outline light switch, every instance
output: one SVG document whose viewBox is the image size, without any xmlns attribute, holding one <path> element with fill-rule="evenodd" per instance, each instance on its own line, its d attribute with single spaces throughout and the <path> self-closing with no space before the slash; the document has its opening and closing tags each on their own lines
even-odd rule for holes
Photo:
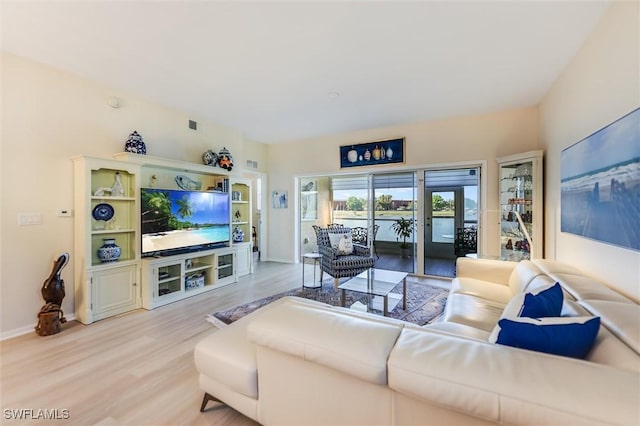
<svg viewBox="0 0 640 426">
<path fill-rule="evenodd" d="M 40 213 L 20 213 L 18 216 L 18 223 L 20 226 L 35 225 L 41 225 L 42 223 L 42 217 Z"/>
</svg>

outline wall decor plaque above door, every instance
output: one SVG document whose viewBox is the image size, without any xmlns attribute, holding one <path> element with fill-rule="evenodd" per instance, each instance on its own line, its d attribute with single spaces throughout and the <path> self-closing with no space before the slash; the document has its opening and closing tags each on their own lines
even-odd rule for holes
<svg viewBox="0 0 640 426">
<path fill-rule="evenodd" d="M 404 163 L 404 156 L 405 138 L 392 139 L 374 142 L 346 145 L 340 147 L 340 168 L 397 163 Z"/>
</svg>

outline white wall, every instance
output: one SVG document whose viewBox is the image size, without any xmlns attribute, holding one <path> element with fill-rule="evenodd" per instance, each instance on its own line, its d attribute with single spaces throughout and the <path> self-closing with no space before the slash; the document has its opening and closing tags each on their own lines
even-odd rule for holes
<svg viewBox="0 0 640 426">
<path fill-rule="evenodd" d="M 294 176 L 308 174 L 333 174 L 340 173 L 339 146 L 402 137 L 406 137 L 405 165 L 399 167 L 418 167 L 469 161 L 486 161 L 488 166 L 486 170 L 488 181 L 486 209 L 496 211 L 498 207 L 497 187 L 498 168 L 496 157 L 524 152 L 540 148 L 538 144 L 538 118 L 537 107 L 530 108 L 483 115 L 409 124 L 379 129 L 373 129 L 290 143 L 269 146 L 269 172 L 270 190 L 285 189 L 289 191 L 291 205 L 286 209 L 270 209 L 269 244 L 270 259 L 291 262 L 295 261 L 295 248 L 297 243 L 291 227 L 295 220 L 293 204 L 294 198 Z M 496 214 L 485 221 L 485 245 L 497 255 L 499 244 Z M 385 170 L 380 165 L 345 170 L 350 173 Z M 395 165 L 386 168 L 392 170 L 399 168 Z M 283 238 L 288 243 L 282 244 Z"/>
<path fill-rule="evenodd" d="M 73 219 L 56 217 L 56 209 L 73 207 L 73 181 L 71 156 L 82 154 L 111 158 L 112 154 L 124 151 L 124 141 L 134 129 L 144 137 L 149 155 L 201 163 L 201 154 L 207 149 L 220 150 L 224 145 L 233 153 L 238 173 L 248 159 L 257 160 L 261 168 L 266 166 L 266 148 L 257 142 L 246 140 L 240 132 L 201 119 L 74 76 L 70 74 L 8 54 L 2 54 L 2 105 L 1 186 L 2 212 L 0 233 L 1 245 L 1 299 L 0 334 L 4 337 L 32 329 L 37 322 L 37 313 L 44 303 L 40 291 L 43 282 L 50 272 L 54 258 L 64 251 L 70 252 L 73 261 Z M 73 280 L 73 262 L 61 274 L 67 288 L 62 310 L 68 315 L 74 314 Z M 18 213 L 35 212 L 42 214 L 42 226 L 18 226 Z M 108 105 L 110 95 L 122 98 L 122 107 L 116 110 Z M 198 121 L 198 132 L 188 129 L 189 118 Z"/>
<path fill-rule="evenodd" d="M 540 127 L 541 141 L 547 153 L 546 170 L 546 226 L 545 237 L 547 257 L 555 258 L 575 265 L 621 290 L 636 300 L 640 300 L 640 253 L 565 233 L 560 233 L 560 154 L 563 149 L 579 141 L 631 111 L 640 106 L 640 2 L 615 2 L 577 55 L 571 62 L 546 96 L 540 106 Z"/>
</svg>

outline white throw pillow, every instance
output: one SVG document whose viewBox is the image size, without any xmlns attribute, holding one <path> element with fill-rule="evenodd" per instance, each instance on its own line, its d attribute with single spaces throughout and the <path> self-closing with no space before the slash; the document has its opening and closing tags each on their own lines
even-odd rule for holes
<svg viewBox="0 0 640 426">
<path fill-rule="evenodd" d="M 350 230 L 346 232 L 330 232 L 329 237 L 331 244 L 332 248 L 336 249 L 340 255 L 348 255 L 353 253 L 353 245 L 351 232 Z"/>
</svg>

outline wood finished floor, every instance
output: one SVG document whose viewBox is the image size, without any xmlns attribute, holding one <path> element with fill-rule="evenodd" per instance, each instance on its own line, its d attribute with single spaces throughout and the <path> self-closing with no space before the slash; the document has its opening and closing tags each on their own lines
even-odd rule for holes
<svg viewBox="0 0 640 426">
<path fill-rule="evenodd" d="M 301 284 L 302 265 L 262 262 L 257 264 L 255 273 L 242 278 L 237 283 L 149 311 L 139 310 L 86 325 L 73 321 L 64 324 L 62 333 L 43 337 L 33 333 L 0 342 L 0 399 L 3 425 L 43 424 L 78 425 L 256 425 L 253 421 L 225 406 L 212 407 L 204 413 L 198 412 L 202 397 L 193 360 L 193 349 L 196 343 L 216 330 L 204 317 L 216 311 L 297 287 Z M 39 409 L 68 411 L 69 419 L 50 421 L 7 418 L 7 410 L 31 409 L 35 415 Z M 313 270 L 306 269 L 307 277 L 312 276 Z"/>
<path fill-rule="evenodd" d="M 455 268 L 456 258 L 445 259 L 429 257 L 425 257 L 424 261 L 425 269 L 424 273 L 427 275 L 450 278 L 455 277 Z M 401 271 L 409 272 L 413 272 L 414 266 L 414 258 L 403 258 L 399 255 L 384 253 L 380 253 L 376 261 L 375 265 L 377 268 Z"/>
</svg>

